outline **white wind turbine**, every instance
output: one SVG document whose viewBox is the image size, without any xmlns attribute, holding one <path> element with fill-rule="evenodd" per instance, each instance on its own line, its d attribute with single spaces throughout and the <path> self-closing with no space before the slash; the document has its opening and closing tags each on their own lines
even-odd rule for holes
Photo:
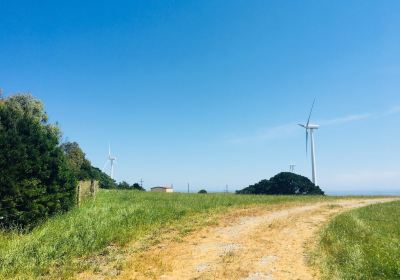
<svg viewBox="0 0 400 280">
<path fill-rule="evenodd" d="M 111 148 L 109 144 L 109 152 L 108 157 L 105 164 L 103 168 L 103 173 L 108 163 L 110 163 L 110 175 L 111 179 L 114 179 L 114 165 L 116 162 L 117 158 L 111 154 Z"/>
<path fill-rule="evenodd" d="M 310 124 L 310 120 L 314 105 L 315 101 L 315 99 L 314 99 L 307 121 L 306 125 L 300 124 L 298 125 L 306 129 L 306 155 L 308 152 L 308 136 L 310 133 L 311 143 L 311 151 L 312 171 L 312 181 L 316 186 L 317 184 L 317 179 L 316 168 L 315 155 L 314 136 L 313 134 L 314 130 L 319 128 L 319 125 L 314 124 Z"/>
</svg>

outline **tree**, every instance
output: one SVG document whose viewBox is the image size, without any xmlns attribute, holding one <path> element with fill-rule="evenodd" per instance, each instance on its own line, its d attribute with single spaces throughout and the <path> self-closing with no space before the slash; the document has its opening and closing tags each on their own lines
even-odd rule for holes
<svg viewBox="0 0 400 280">
<path fill-rule="evenodd" d="M 124 181 L 123 181 L 119 183 L 117 187 L 117 188 L 122 189 L 129 189 L 130 187 L 129 183 L 128 183 Z"/>
<path fill-rule="evenodd" d="M 99 169 L 92 166 L 90 161 L 87 159 L 85 154 L 80 147 L 78 143 L 74 142 L 66 142 L 61 145 L 62 150 L 63 150 L 66 157 L 69 165 L 73 172 L 75 176 L 78 180 L 95 180 L 99 181 L 99 187 L 109 189 L 118 187 L 117 186 L 116 182 L 110 177 Z"/>
<path fill-rule="evenodd" d="M 142 186 L 137 183 L 134 183 L 131 187 L 132 189 L 140 191 L 145 191 L 145 190 Z"/>
<path fill-rule="evenodd" d="M 119 183 L 117 187 L 119 189 L 128 189 L 132 190 L 145 191 L 145 189 L 141 187 L 138 183 L 134 183 L 133 185 L 128 185 L 130 184 L 124 181 L 123 181 Z"/>
<path fill-rule="evenodd" d="M 207 191 L 204 189 L 202 189 L 197 193 L 202 194 L 207 194 Z"/>
<path fill-rule="evenodd" d="M 79 146 L 78 142 L 67 142 L 60 145 L 65 154 L 68 163 L 71 169 L 74 173 L 77 179 L 80 180 L 92 179 L 91 165 L 90 161 L 86 159 L 85 154 Z"/>
<path fill-rule="evenodd" d="M 61 211 L 66 211 L 72 208 L 76 201 L 76 180 L 59 145 L 60 131 L 57 125 L 48 124 L 48 117 L 41 102 L 30 95 L 21 94 L 0 99 L 0 221 L 0 225 L 4 227 L 18 226 L 23 227 L 30 227 L 49 216 Z"/>
<path fill-rule="evenodd" d="M 283 172 L 276 175 L 268 180 L 263 180 L 255 184 L 236 192 L 236 193 L 241 194 L 269 194 L 292 195 L 324 195 L 324 193 L 319 187 L 314 185 L 309 179 L 303 176 L 289 172 Z"/>
<path fill-rule="evenodd" d="M 109 176 L 96 167 L 91 167 L 91 179 L 100 181 L 99 182 L 99 186 L 100 188 L 109 189 L 117 188 L 117 185 L 114 179 L 113 179 Z"/>
<path fill-rule="evenodd" d="M 260 181 L 260 182 L 243 189 L 244 190 L 238 191 L 236 191 L 236 193 L 243 194 L 270 194 L 271 184 L 272 183 L 268 180 L 264 180 L 266 179 Z"/>
</svg>

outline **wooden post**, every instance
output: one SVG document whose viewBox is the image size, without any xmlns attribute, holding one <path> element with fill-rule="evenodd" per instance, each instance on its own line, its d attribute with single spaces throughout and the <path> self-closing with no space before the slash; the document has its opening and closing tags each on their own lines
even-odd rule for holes
<svg viewBox="0 0 400 280">
<path fill-rule="evenodd" d="M 81 202 L 80 191 L 81 193 L 80 188 L 80 183 L 78 183 L 77 192 L 77 202 L 79 208 L 80 206 Z"/>
</svg>

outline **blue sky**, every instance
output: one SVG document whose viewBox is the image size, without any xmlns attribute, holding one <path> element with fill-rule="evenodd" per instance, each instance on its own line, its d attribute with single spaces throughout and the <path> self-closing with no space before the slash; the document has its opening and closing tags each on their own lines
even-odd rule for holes
<svg viewBox="0 0 400 280">
<path fill-rule="evenodd" d="M 0 1 L 0 86 L 6 95 L 17 92 L 29 92 L 43 101 L 52 121 L 58 121 L 67 139 L 78 142 L 94 165 L 103 168 L 109 141 L 117 158 L 116 179 L 133 183 L 143 178 L 145 187 L 173 184 L 176 190 L 185 191 L 189 181 L 193 191 L 203 188 L 214 191 L 223 191 L 227 183 L 232 191 L 287 170 L 292 162 L 296 164 L 296 173 L 311 177 L 310 159 L 305 155 L 305 133 L 296 123 L 305 121 L 313 99 L 316 103 L 312 121 L 322 125 L 315 135 L 319 184 L 329 193 L 398 193 L 400 189 L 400 35 L 399 1 L 93 1 L 16 1 Z"/>
</svg>

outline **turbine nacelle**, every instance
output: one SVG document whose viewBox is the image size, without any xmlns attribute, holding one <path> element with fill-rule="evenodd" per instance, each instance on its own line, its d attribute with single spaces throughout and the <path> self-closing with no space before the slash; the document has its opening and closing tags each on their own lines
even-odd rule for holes
<svg viewBox="0 0 400 280">
<path fill-rule="evenodd" d="M 317 129 L 321 126 L 320 125 L 312 124 L 307 124 L 309 125 L 305 124 L 307 125 L 301 124 L 297 124 L 300 126 L 307 129 Z"/>
</svg>

